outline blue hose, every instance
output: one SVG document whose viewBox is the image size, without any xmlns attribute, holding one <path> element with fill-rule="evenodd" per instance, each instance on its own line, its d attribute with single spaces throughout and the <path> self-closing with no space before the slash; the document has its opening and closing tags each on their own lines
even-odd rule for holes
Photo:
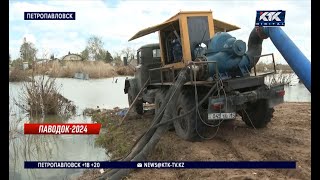
<svg viewBox="0 0 320 180">
<path fill-rule="evenodd" d="M 311 63 L 300 50 L 294 43 L 286 34 L 280 27 L 263 27 L 263 32 L 264 32 L 266 36 L 270 37 L 271 40 L 275 46 L 282 55 L 289 65 L 297 75 L 305 86 L 309 91 L 311 94 Z"/>
</svg>

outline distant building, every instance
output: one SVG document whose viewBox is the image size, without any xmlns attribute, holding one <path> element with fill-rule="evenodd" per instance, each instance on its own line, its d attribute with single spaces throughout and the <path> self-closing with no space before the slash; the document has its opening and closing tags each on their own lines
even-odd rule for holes
<svg viewBox="0 0 320 180">
<path fill-rule="evenodd" d="M 67 55 L 62 58 L 62 61 L 82 61 L 83 59 L 81 55 L 77 54 L 71 54 L 71 53 Z"/>
<path fill-rule="evenodd" d="M 41 64 L 46 63 L 50 61 L 49 59 L 38 59 L 36 62 L 36 64 Z"/>
<path fill-rule="evenodd" d="M 52 62 L 59 61 L 61 60 L 59 58 L 55 58 L 53 59 L 49 59 L 48 62 Z"/>
</svg>

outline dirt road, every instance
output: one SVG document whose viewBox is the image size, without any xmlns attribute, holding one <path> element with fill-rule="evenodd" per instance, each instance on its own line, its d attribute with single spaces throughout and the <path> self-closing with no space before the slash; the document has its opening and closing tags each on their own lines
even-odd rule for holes
<svg viewBox="0 0 320 180">
<path fill-rule="evenodd" d="M 226 161 L 230 160 L 234 161 L 249 160 L 293 160 L 297 161 L 297 169 L 291 170 L 267 170 L 249 169 L 243 170 L 225 169 L 221 170 L 213 169 L 187 169 L 173 170 L 143 169 L 133 171 L 127 178 L 132 180 L 139 179 L 206 179 L 227 179 L 231 180 L 272 179 L 311 179 L 311 103 L 285 103 L 275 107 L 274 117 L 267 128 L 257 130 L 247 127 L 239 117 L 235 120 L 224 123 L 218 128 L 212 128 L 205 134 L 208 136 L 216 135 L 211 139 L 194 142 L 189 142 L 179 139 L 176 135 L 174 131 L 167 132 L 165 136 L 161 138 L 155 149 L 147 160 L 159 160 L 212 161 Z M 132 116 L 122 124 L 126 126 L 127 142 L 131 141 L 141 134 L 144 129 L 140 126 L 145 126 L 145 122 L 153 118 L 153 115 L 147 113 L 142 116 Z M 92 171 L 86 176 L 84 176 L 80 179 L 91 179 L 101 173 Z"/>
<path fill-rule="evenodd" d="M 150 160 L 200 160 L 204 161 L 211 160 L 297 160 L 297 169 L 293 170 L 259 170 L 255 169 L 243 170 L 195 170 L 191 169 L 173 170 L 162 170 L 144 169 L 131 173 L 129 179 L 225 179 L 233 179 L 231 180 L 250 179 L 311 179 L 311 107 L 310 103 L 285 103 L 280 105 L 276 106 L 273 119 L 267 128 L 257 130 L 249 128 L 239 119 L 221 125 L 215 137 L 209 140 L 204 140 L 200 142 L 187 142 L 180 139 L 176 136 L 174 131 L 166 134 L 161 140 L 157 146 L 155 152 L 151 155 Z M 211 136 L 215 133 L 217 129 L 211 129 Z"/>
</svg>

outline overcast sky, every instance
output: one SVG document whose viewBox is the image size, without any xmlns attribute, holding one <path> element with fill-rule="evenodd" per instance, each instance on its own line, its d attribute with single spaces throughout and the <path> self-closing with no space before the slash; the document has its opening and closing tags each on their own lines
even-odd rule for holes
<svg viewBox="0 0 320 180">
<path fill-rule="evenodd" d="M 19 49 L 22 43 L 24 37 L 35 45 L 38 50 L 37 56 L 40 58 L 47 53 L 54 53 L 56 57 L 62 57 L 70 51 L 72 53 L 79 53 L 85 48 L 87 39 L 92 35 L 96 35 L 101 37 L 104 43 L 104 48 L 113 54 L 128 46 L 136 49 L 143 44 L 158 42 L 158 33 L 154 33 L 138 39 L 128 42 L 128 39 L 141 29 L 161 23 L 180 11 L 205 10 L 212 10 L 214 18 L 239 26 L 241 29 L 231 32 L 231 35 L 246 42 L 247 43 L 250 32 L 254 27 L 256 15 L 256 10 L 286 10 L 286 15 L 285 20 L 286 24 L 282 28 L 301 50 L 310 61 L 311 59 L 311 0 L 270 0 L 266 1 L 258 0 L 222 0 L 210 1 L 190 0 L 184 1 L 180 0 L 176 1 L 163 0 L 155 1 L 142 0 L 138 1 L 134 0 L 121 1 L 117 0 L 107 0 L 103 1 L 95 0 L 89 0 L 67 1 L 60 0 L 52 1 L 31 1 L 11 0 L 9 4 L 9 43 L 10 53 L 13 59 L 19 58 Z M 76 20 L 62 21 L 46 21 L 42 20 L 24 21 L 24 12 L 29 12 L 31 11 L 59 11 L 76 12 Z M 274 53 L 278 61 L 285 62 L 277 50 L 272 44 L 271 39 L 266 39 L 263 44 L 263 53 Z"/>
</svg>

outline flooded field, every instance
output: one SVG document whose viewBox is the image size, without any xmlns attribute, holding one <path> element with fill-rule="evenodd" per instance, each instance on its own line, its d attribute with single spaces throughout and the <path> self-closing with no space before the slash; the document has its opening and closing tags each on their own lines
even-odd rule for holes
<svg viewBox="0 0 320 180">
<path fill-rule="evenodd" d="M 24 161 L 38 160 L 51 161 L 73 160 L 82 161 L 80 160 L 102 161 L 107 160 L 105 150 L 94 146 L 94 139 L 98 136 L 94 135 L 33 135 L 23 136 L 23 123 L 28 121 L 26 114 L 21 111 L 11 100 L 9 105 L 10 109 L 10 128 L 16 130 L 9 139 L 10 163 L 10 179 L 69 179 L 80 174 L 83 170 L 73 169 L 67 169 L 55 170 L 53 169 L 29 170 L 24 169 L 23 164 Z M 67 122 L 71 123 L 82 122 L 91 122 L 91 118 L 82 115 L 82 111 L 86 108 L 95 108 L 99 105 L 99 108 L 128 107 L 127 96 L 123 92 L 125 77 L 114 78 L 91 80 L 82 80 L 66 78 L 57 78 L 56 81 L 62 95 L 73 102 L 77 107 L 77 111 L 75 115 L 68 119 L 62 119 L 56 116 L 46 118 L 46 121 L 55 122 Z M 290 85 L 285 87 L 286 92 L 285 97 L 285 102 L 311 102 L 311 95 L 303 84 L 299 84 L 296 76 L 293 76 Z M 9 93 L 11 99 L 13 98 L 18 101 L 23 83 L 9 83 Z M 117 84 L 115 82 L 117 78 Z"/>
<path fill-rule="evenodd" d="M 108 160 L 104 148 L 94 147 L 94 141 L 97 135 L 23 135 L 23 123 L 29 120 L 26 113 L 24 112 L 14 104 L 13 99 L 18 102 L 22 92 L 23 83 L 9 83 L 10 109 L 10 129 L 15 129 L 10 140 L 9 138 L 10 164 L 10 179 L 28 179 L 32 180 L 37 179 L 69 179 L 79 174 L 83 171 L 79 169 L 67 169 L 57 170 L 53 169 L 47 170 L 43 169 L 39 170 L 28 170 L 24 169 L 24 161 L 40 160 L 47 161 L 55 161 L 70 160 L 85 161 L 89 160 L 94 161 L 101 161 Z M 77 107 L 76 115 L 66 119 L 56 116 L 50 116 L 45 118 L 45 122 L 90 123 L 92 118 L 81 115 L 84 109 L 89 107 L 94 108 L 98 106 L 101 108 L 112 108 L 117 106 L 122 108 L 127 106 L 127 96 L 123 95 L 123 90 L 125 77 L 120 77 L 113 79 L 114 78 L 84 81 L 82 80 L 66 78 L 60 78 L 56 79 L 56 83 L 59 87 L 61 95 L 74 102 Z M 118 79 L 116 84 L 114 81 Z"/>
<path fill-rule="evenodd" d="M 284 101 L 287 102 L 311 102 L 311 95 L 305 86 L 301 83 L 299 83 L 299 78 L 294 74 L 283 74 L 282 77 L 277 76 L 278 74 L 273 78 L 280 80 L 278 79 L 281 78 L 283 79 L 283 82 L 287 82 L 288 84 L 289 85 L 285 86 L 285 92 Z M 266 84 L 270 83 L 271 79 L 272 79 L 272 75 L 270 75 L 265 78 L 265 82 Z"/>
</svg>

